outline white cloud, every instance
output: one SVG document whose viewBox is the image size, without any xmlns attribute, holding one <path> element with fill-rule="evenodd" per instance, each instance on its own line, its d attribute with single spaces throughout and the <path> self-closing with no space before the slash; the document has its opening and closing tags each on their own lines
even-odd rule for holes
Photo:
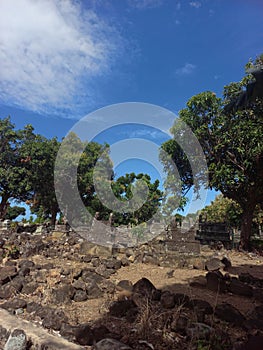
<svg viewBox="0 0 263 350">
<path fill-rule="evenodd" d="M 176 72 L 177 75 L 190 75 L 196 68 L 197 67 L 193 64 L 189 63 L 185 63 L 185 65 L 184 66 L 177 69 Z"/>
<path fill-rule="evenodd" d="M 163 4 L 163 0 L 129 0 L 129 5 L 135 8 L 140 9 L 155 8 L 159 7 Z"/>
<path fill-rule="evenodd" d="M 176 10 L 179 11 L 180 11 L 181 7 L 181 3 L 179 2 L 177 2 L 176 6 Z"/>
<path fill-rule="evenodd" d="M 193 1 L 188 4 L 192 7 L 199 8 L 201 7 L 201 3 L 198 1 Z"/>
<path fill-rule="evenodd" d="M 84 92 L 82 84 L 85 80 L 85 96 L 92 96 L 93 92 L 90 83 L 90 79 L 107 71 L 115 57 L 117 50 L 117 32 L 104 22 L 91 10 L 84 10 L 78 2 L 71 0 L 0 0 L 0 99 L 3 103 L 16 106 L 39 112 L 53 111 L 58 109 L 65 110 L 75 109 L 72 105 L 73 100 Z"/>
</svg>

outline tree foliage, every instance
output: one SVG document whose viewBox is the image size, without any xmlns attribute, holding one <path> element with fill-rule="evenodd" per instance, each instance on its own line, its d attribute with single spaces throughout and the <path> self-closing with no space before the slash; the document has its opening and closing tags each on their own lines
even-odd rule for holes
<svg viewBox="0 0 263 350">
<path fill-rule="evenodd" d="M 23 147 L 27 138 L 32 136 L 33 132 L 33 128 L 31 126 L 27 126 L 22 130 L 15 130 L 15 126 L 11 122 L 10 117 L 0 119 L 0 194 L 1 198 L 0 209 L 0 220 L 3 220 L 6 214 L 9 204 L 11 200 L 25 201 L 31 197 L 32 193 L 31 185 L 29 180 L 30 174 L 28 169 L 25 165 L 29 158 L 24 158 Z"/>
<path fill-rule="evenodd" d="M 179 116 L 192 130 L 198 139 L 206 157 L 209 175 L 209 186 L 220 191 L 225 196 L 237 202 L 240 206 L 242 211 L 241 220 L 241 244 L 244 248 L 248 248 L 251 231 L 253 214 L 257 204 L 263 204 L 263 98 L 254 96 L 252 100 L 247 99 L 245 107 L 239 108 L 225 108 L 231 101 L 235 101 L 246 88 L 253 78 L 248 72 L 241 81 L 224 87 L 223 98 L 219 98 L 212 92 L 204 92 L 190 98 L 185 108 L 180 111 Z M 190 189 L 193 185 L 193 176 L 185 155 L 178 146 L 174 146 L 175 140 L 170 140 L 162 145 L 163 149 L 170 154 L 176 163 L 186 168 L 186 182 L 181 175 L 184 186 Z M 174 135 L 178 132 L 177 123 L 171 130 Z"/>
</svg>

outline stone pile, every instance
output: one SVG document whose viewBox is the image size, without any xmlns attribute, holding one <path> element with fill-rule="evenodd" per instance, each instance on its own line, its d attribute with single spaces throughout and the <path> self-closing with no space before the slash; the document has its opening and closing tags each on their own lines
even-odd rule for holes
<svg viewBox="0 0 263 350">
<path fill-rule="evenodd" d="M 147 350 L 153 345 L 155 350 L 174 349 L 189 349 L 190 340 L 216 349 L 219 341 L 225 346 L 221 349 L 249 350 L 248 344 L 259 341 L 263 331 L 263 280 L 246 273 L 234 276 L 226 271 L 231 268 L 231 262 L 226 256 L 214 257 L 207 259 L 191 253 L 172 254 L 173 250 L 167 251 L 167 239 L 159 237 L 151 242 L 133 249 L 125 248 L 114 250 L 110 247 L 99 246 L 88 242 L 73 232 L 57 231 L 46 235 L 33 235 L 26 233 L 2 232 L 0 236 L 0 339 L 6 350 L 10 350 L 16 335 L 21 341 L 21 347 L 16 350 L 60 349 L 57 334 L 69 342 L 62 349 L 89 349 L 92 345 L 94 350 L 131 350 Z M 210 304 L 205 300 L 197 299 L 185 294 L 172 292 L 165 289 L 159 290 L 145 277 L 134 284 L 127 279 L 115 284 L 110 279 L 119 269 L 133 263 L 140 262 L 164 266 L 166 262 L 175 269 L 178 265 L 207 270 L 206 277 L 200 282 L 192 281 L 197 286 L 215 294 L 223 293 L 227 296 L 233 294 L 251 301 L 254 305 L 250 313 L 245 315 L 229 303 Z M 118 295 L 118 299 L 109 304 L 107 316 L 91 323 L 74 323 L 66 310 L 73 305 L 81 305 L 87 300 L 100 298 L 106 295 L 110 297 Z M 42 344 L 38 349 L 35 336 L 22 324 L 14 322 L 14 318 L 18 320 L 26 319 L 33 324 L 41 325 L 43 331 L 47 330 L 54 333 L 54 346 Z M 190 241 L 191 233 L 183 237 L 177 236 L 171 237 L 171 241 Z M 23 333 L 14 331 L 22 329 L 25 333 L 28 346 L 24 349 Z M 3 322 L 12 315 L 14 328 Z M 232 332 L 244 334 L 240 339 L 232 338 Z"/>
</svg>

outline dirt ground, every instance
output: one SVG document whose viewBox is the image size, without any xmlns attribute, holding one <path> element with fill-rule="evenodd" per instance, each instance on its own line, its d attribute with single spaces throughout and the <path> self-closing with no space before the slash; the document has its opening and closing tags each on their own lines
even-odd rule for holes
<svg viewBox="0 0 263 350">
<path fill-rule="evenodd" d="M 184 293 L 194 298 L 202 299 L 207 301 L 213 306 L 219 303 L 227 302 L 238 308 L 240 312 L 246 316 L 254 306 L 253 301 L 248 298 L 231 294 L 219 294 L 200 287 L 190 286 L 192 281 L 197 280 L 200 282 L 204 281 L 207 271 L 203 270 L 190 269 L 186 268 L 180 269 L 179 268 L 154 266 L 149 264 L 132 264 L 129 266 L 123 267 L 109 279 L 116 284 L 121 280 L 129 280 L 133 283 L 137 282 L 140 278 L 145 277 L 149 279 L 158 289 L 167 290 L 177 293 Z M 118 298 L 118 294 L 111 294 L 99 299 L 88 300 L 81 303 L 74 303 L 66 309 L 74 320 L 80 323 L 96 320 L 101 317 L 108 307 L 110 303 Z M 228 251 L 227 254 L 232 263 L 232 267 L 227 270 L 232 275 L 237 275 L 241 273 L 249 273 L 255 277 L 263 279 L 263 257 L 258 256 L 248 253 L 243 253 L 235 251 Z M 168 275 L 170 271 L 174 270 L 172 278 Z M 211 257 L 211 251 L 206 254 Z"/>
</svg>

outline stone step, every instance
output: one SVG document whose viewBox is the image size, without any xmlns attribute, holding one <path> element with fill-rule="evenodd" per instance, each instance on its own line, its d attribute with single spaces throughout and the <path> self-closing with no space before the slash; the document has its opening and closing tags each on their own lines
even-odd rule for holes
<svg viewBox="0 0 263 350">
<path fill-rule="evenodd" d="M 43 350 L 41 349 L 50 350 L 84 350 L 91 349 L 91 347 L 83 347 L 70 342 L 65 339 L 55 335 L 50 334 L 47 330 L 43 329 L 31 322 L 24 320 L 12 315 L 4 309 L 0 309 L 0 349 L 2 344 L 6 344 L 8 336 L 16 329 L 23 330 L 26 335 L 28 341 L 29 339 L 33 346 L 31 347 L 35 350 Z"/>
</svg>

